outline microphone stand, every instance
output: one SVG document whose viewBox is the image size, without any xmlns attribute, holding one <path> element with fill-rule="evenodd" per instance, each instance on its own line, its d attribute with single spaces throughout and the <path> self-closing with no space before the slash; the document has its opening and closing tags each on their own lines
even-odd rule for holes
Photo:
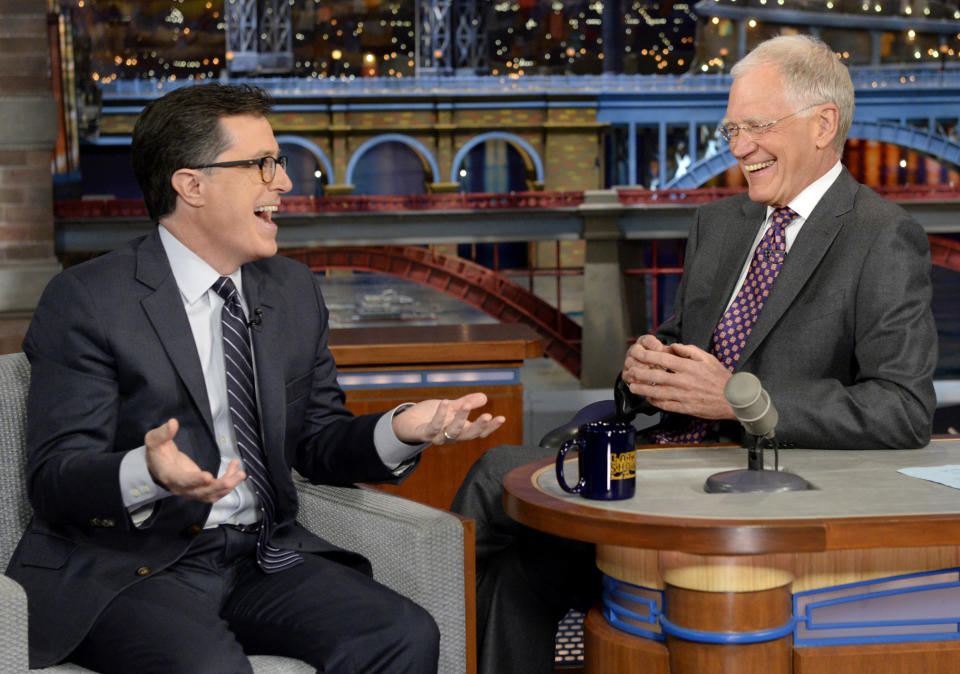
<svg viewBox="0 0 960 674">
<path fill-rule="evenodd" d="M 755 471 L 760 471 L 764 470 L 763 447 L 762 443 L 764 438 L 755 435 L 751 435 L 751 442 L 748 451 L 748 470 Z M 775 448 L 776 443 L 773 440 Z"/>
<path fill-rule="evenodd" d="M 751 434 L 751 443 L 748 449 L 748 468 L 717 473 L 708 477 L 704 485 L 704 490 L 708 493 L 740 493 L 761 492 L 772 493 L 788 491 L 808 490 L 810 486 L 803 478 L 795 474 L 779 471 L 778 443 L 773 439 Z M 766 442 L 775 450 L 775 470 L 766 470 L 764 466 L 763 451 Z"/>
</svg>

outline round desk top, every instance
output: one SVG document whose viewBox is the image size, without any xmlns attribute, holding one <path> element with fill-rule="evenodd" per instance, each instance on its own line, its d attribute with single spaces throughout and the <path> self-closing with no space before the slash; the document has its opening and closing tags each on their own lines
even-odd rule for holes
<svg viewBox="0 0 960 674">
<path fill-rule="evenodd" d="M 899 473 L 898 468 L 960 464 L 960 440 L 936 440 L 924 449 L 862 451 L 793 449 L 780 451 L 781 469 L 802 475 L 814 488 L 800 492 L 731 494 L 705 494 L 702 484 L 710 474 L 746 467 L 746 449 L 731 447 L 650 450 L 637 453 L 637 493 L 632 499 L 621 501 L 588 500 L 562 491 L 555 478 L 553 459 L 545 459 L 514 469 L 504 479 L 504 506 L 509 515 L 524 524 L 552 534 L 596 543 L 714 555 L 752 554 L 918 546 L 960 545 L 960 490 Z M 575 462 L 567 466 L 569 482 L 576 471 Z M 768 467 L 773 462 L 773 452 L 768 450 L 765 457 Z"/>
</svg>

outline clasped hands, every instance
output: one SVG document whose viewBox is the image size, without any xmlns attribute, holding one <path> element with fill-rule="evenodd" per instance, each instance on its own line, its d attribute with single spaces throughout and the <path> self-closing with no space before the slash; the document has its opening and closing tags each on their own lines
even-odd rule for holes
<svg viewBox="0 0 960 674">
<path fill-rule="evenodd" d="M 733 411 L 723 395 L 723 388 L 732 374 L 716 357 L 696 346 L 678 343 L 665 345 L 652 334 L 647 334 L 638 339 L 627 352 L 621 377 L 632 393 L 645 397 L 651 404 L 664 411 L 680 413 L 707 419 L 736 419 Z"/>
<path fill-rule="evenodd" d="M 246 478 L 246 474 L 240 467 L 239 461 L 233 460 L 221 476 L 217 477 L 199 467 L 190 457 L 179 450 L 174 439 L 180 426 L 176 418 L 171 420 L 147 432 L 144 438 L 147 468 L 155 481 L 174 494 L 201 501 L 212 503 L 224 497 Z M 475 392 L 454 400 L 428 400 L 417 403 L 394 415 L 392 422 L 393 430 L 398 439 L 409 444 L 430 443 L 440 445 L 486 437 L 502 425 L 506 418 L 483 413 L 471 422 L 468 418 L 470 413 L 486 404 L 486 394 Z"/>
</svg>

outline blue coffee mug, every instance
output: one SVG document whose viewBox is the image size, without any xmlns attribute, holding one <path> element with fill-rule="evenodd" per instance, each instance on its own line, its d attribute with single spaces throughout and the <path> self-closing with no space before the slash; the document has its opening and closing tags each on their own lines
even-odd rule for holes
<svg viewBox="0 0 960 674">
<path fill-rule="evenodd" d="M 556 458 L 556 475 L 561 488 L 570 493 L 577 493 L 587 499 L 610 500 L 628 499 L 634 496 L 636 485 L 636 448 L 634 427 L 628 423 L 594 422 L 580 426 L 578 436 L 565 442 L 561 447 Z M 564 476 L 563 467 L 567 452 L 576 445 L 578 450 L 579 481 L 572 487 L 568 485 Z"/>
</svg>

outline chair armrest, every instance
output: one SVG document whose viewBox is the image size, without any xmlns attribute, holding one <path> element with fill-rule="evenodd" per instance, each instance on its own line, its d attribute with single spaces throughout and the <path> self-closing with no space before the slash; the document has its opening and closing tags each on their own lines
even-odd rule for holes
<svg viewBox="0 0 960 674">
<path fill-rule="evenodd" d="M 26 672 L 28 668 L 28 618 L 26 594 L 22 587 L 12 579 L 0 573 L 0 672 Z"/>
<path fill-rule="evenodd" d="M 441 632 L 439 673 L 465 672 L 472 655 L 468 657 L 468 645 L 472 650 L 474 637 L 471 631 L 468 641 L 468 626 L 473 627 L 473 585 L 473 540 L 461 519 L 453 514 L 370 488 L 360 487 L 337 487 L 297 482 L 300 501 L 299 521 L 314 533 L 345 549 L 359 553 L 370 559 L 375 579 L 412 600 L 427 610 L 437 623 Z"/>
</svg>

